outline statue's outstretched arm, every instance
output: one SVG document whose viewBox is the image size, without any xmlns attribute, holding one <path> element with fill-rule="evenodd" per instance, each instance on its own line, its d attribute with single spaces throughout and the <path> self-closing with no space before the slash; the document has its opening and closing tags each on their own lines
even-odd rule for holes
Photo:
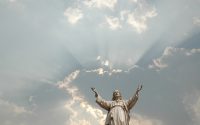
<svg viewBox="0 0 200 125">
<path fill-rule="evenodd" d="M 96 99 L 96 103 L 101 107 L 104 108 L 104 109 L 109 111 L 111 106 L 111 103 L 110 102 L 105 100 L 100 96 L 99 95 L 96 90 L 95 88 L 91 88 L 91 89 L 95 94 Z"/>
<path fill-rule="evenodd" d="M 132 96 L 134 97 L 132 97 L 126 102 L 128 110 L 129 108 L 129 111 L 132 107 L 133 109 L 133 107 L 136 103 L 139 97 L 139 93 L 142 89 L 142 85 L 139 85 L 134 95 Z"/>
</svg>

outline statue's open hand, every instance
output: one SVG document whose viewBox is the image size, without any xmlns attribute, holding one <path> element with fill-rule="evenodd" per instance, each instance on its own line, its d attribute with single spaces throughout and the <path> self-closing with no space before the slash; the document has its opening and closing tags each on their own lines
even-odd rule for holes
<svg viewBox="0 0 200 125">
<path fill-rule="evenodd" d="M 98 93 L 97 93 L 95 88 L 91 87 L 91 90 L 95 93 L 95 97 L 98 97 Z"/>
<path fill-rule="evenodd" d="M 138 87 L 136 92 L 138 95 L 139 91 L 141 91 L 143 86 L 142 85 L 138 85 Z"/>
</svg>

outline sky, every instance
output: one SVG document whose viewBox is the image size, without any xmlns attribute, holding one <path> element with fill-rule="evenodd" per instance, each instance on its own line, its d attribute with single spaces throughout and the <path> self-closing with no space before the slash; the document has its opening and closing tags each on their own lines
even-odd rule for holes
<svg viewBox="0 0 200 125">
<path fill-rule="evenodd" d="M 157 0 L 0 0 L 0 125 L 7 125 L 103 125 L 107 112 L 98 106 L 95 102 L 95 97 L 90 88 L 94 87 L 104 99 L 111 100 L 113 90 L 118 89 L 122 94 L 124 100 L 128 99 L 133 96 L 139 83 L 143 85 L 143 89 L 140 94 L 139 99 L 137 103 L 130 113 L 131 116 L 130 125 L 200 125 L 200 25 L 200 0 L 169 0 L 165 1 Z"/>
</svg>

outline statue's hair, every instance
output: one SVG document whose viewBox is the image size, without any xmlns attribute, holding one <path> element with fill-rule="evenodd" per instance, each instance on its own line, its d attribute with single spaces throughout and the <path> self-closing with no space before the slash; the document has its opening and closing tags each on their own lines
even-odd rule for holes
<svg viewBox="0 0 200 125">
<path fill-rule="evenodd" d="M 113 94 L 112 101 L 116 100 L 118 98 L 121 100 L 122 100 L 122 96 L 120 91 L 118 90 L 114 90 Z M 120 93 L 120 96 L 118 97 L 116 99 L 115 94 L 117 91 Z"/>
</svg>

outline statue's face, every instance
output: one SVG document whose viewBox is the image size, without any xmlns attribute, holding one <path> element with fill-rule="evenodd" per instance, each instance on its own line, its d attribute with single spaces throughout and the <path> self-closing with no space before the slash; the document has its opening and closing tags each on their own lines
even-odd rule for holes
<svg viewBox="0 0 200 125">
<path fill-rule="evenodd" d="M 120 97 L 121 97 L 121 92 L 120 94 L 119 90 L 115 90 L 113 93 L 113 95 L 116 99 Z"/>
</svg>

